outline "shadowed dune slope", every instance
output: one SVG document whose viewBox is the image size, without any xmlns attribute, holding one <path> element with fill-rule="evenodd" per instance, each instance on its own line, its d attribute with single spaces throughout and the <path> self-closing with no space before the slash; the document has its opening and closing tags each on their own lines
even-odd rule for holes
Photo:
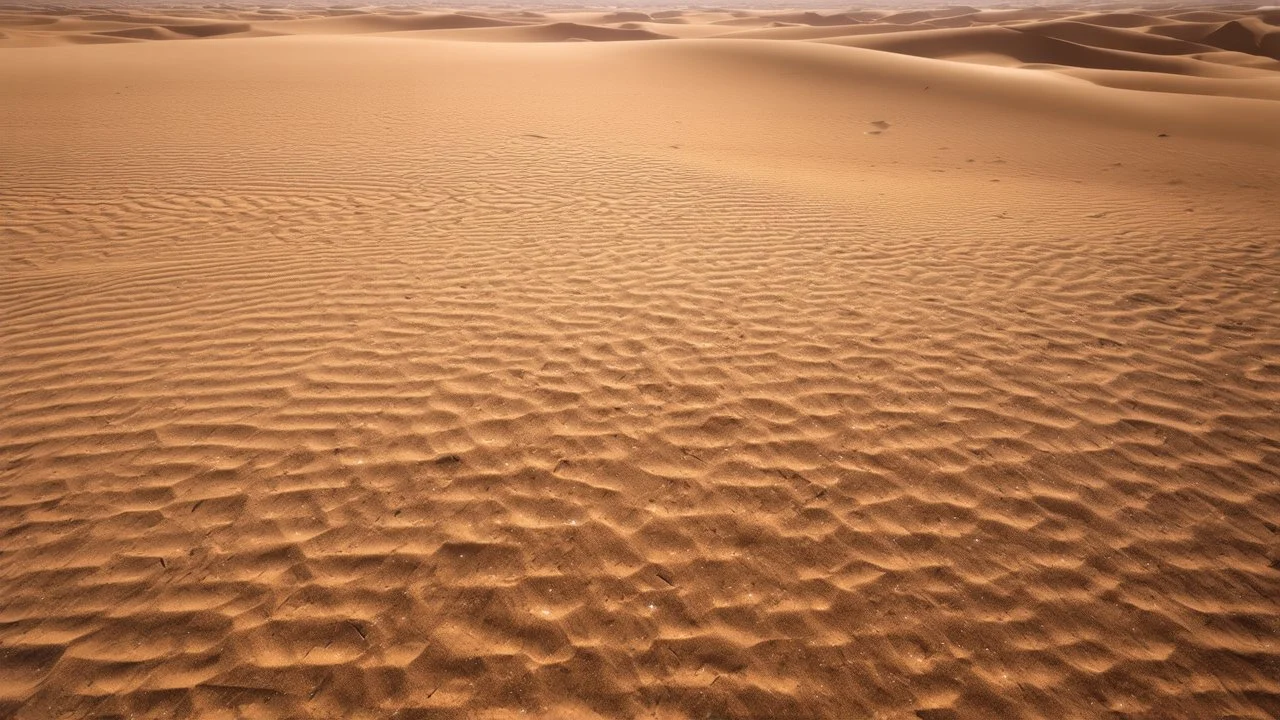
<svg viewBox="0 0 1280 720">
<path fill-rule="evenodd" d="M 997 63 L 1043 64 L 1087 68 L 1138 71 L 1223 78 L 1254 77 L 1264 74 L 1272 75 L 1269 71 L 1240 68 L 1188 58 L 1090 46 L 1058 39 L 1035 31 L 1025 32 L 1018 28 L 1000 27 L 925 30 L 825 39 L 820 42 L 942 59 L 959 57 L 980 58 L 994 57 Z"/>
<path fill-rule="evenodd" d="M 1108 27 L 1073 21 L 1047 21 L 1020 25 L 1015 28 L 1024 33 L 1053 38 L 1086 46 L 1136 53 L 1146 53 L 1158 55 L 1181 55 L 1214 51 L 1214 46 L 1188 42 L 1142 32 Z"/>
<path fill-rule="evenodd" d="M 523 23 L 516 21 L 454 13 L 398 15 L 364 13 L 352 15 L 273 22 L 271 27 L 285 32 L 335 34 L 370 33 L 498 27 L 518 25 Z"/>
<path fill-rule="evenodd" d="M 570 22 L 553 23 L 504 28 L 490 28 L 423 35 L 418 37 L 435 37 L 439 39 L 499 42 L 559 42 L 580 40 L 587 41 L 631 41 L 669 39 L 674 36 L 642 28 L 602 26 Z"/>
</svg>

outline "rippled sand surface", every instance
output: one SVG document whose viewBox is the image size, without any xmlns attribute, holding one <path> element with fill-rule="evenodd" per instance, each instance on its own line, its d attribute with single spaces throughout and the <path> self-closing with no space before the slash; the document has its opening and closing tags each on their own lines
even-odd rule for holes
<svg viewBox="0 0 1280 720">
<path fill-rule="evenodd" d="M 901 10 L 612 10 L 241 7 L 6 8 L 0 23 L 0 717 L 53 718 L 1275 718 L 1280 701 L 1280 10 L 1244 6 Z"/>
</svg>

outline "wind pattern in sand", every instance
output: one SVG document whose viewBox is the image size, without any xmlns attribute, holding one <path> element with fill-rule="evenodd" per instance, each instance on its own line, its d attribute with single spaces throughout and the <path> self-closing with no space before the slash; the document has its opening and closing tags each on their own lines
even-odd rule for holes
<svg viewBox="0 0 1280 720">
<path fill-rule="evenodd" d="M 222 7 L 0 7 L 0 717 L 35 718 L 1277 718 L 1280 706 L 1280 10 L 1252 6 L 902 10 L 595 9 Z"/>
</svg>

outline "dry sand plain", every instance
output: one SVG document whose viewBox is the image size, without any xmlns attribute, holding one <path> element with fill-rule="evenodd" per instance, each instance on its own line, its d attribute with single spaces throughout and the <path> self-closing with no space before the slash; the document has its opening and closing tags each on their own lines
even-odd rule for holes
<svg viewBox="0 0 1280 720">
<path fill-rule="evenodd" d="M 493 9 L 5 6 L 0 21 L 0 716 L 19 718 L 1277 718 L 1280 707 L 1280 9 L 1164 6 L 974 10 Z"/>
</svg>

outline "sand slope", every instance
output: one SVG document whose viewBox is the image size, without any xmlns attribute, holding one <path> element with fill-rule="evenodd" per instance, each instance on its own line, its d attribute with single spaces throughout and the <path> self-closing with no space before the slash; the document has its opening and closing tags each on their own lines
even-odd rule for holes
<svg viewBox="0 0 1280 720">
<path fill-rule="evenodd" d="M 1280 106 L 1269 48 L 1275 11 L 1180 8 L 1123 12 L 1095 8 L 1041 10 L 593 11 L 163 8 L 84 11 L 6 8 L 0 20 L 0 521 L 0 717 L 1274 718 L 1280 711 L 1280 294 Z"/>
</svg>

